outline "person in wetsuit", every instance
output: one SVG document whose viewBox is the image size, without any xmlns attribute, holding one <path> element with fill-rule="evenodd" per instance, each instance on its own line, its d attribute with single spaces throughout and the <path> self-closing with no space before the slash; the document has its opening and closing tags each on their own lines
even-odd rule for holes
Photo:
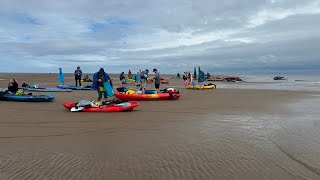
<svg viewBox="0 0 320 180">
<path fill-rule="evenodd" d="M 8 85 L 8 91 L 12 93 L 15 93 L 19 90 L 17 81 L 15 79 L 11 79 Z"/>
</svg>

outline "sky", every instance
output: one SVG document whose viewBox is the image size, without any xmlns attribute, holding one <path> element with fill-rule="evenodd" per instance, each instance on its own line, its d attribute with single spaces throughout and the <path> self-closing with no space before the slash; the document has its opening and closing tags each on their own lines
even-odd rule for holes
<svg viewBox="0 0 320 180">
<path fill-rule="evenodd" d="M 235 72 L 244 74 L 252 72 L 259 73 L 265 72 L 276 73 L 294 72 L 298 73 L 307 72 L 320 73 L 320 0 L 230 0 L 226 1 L 216 0 L 159 0 L 155 1 L 145 0 L 79 0 L 75 1 L 55 0 L 0 0 L 0 72 L 57 72 L 60 66 L 64 72 L 72 72 L 79 65 L 84 72 L 97 72 L 101 66 L 108 72 L 112 73 L 127 72 L 129 68 L 133 71 L 156 68 L 163 73 L 173 73 L 192 70 L 194 66 L 199 66 L 205 71 L 213 73 L 225 72 L 230 73 Z"/>
</svg>

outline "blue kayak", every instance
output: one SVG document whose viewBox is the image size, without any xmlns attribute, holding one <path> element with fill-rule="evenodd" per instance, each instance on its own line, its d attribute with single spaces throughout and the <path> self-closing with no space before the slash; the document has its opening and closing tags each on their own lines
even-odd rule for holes
<svg viewBox="0 0 320 180">
<path fill-rule="evenodd" d="M 145 90 L 145 94 L 156 94 L 156 90 Z M 164 90 L 160 90 L 160 93 L 164 93 L 165 91 Z"/>
<path fill-rule="evenodd" d="M 92 90 L 92 88 L 91 87 L 83 86 L 73 86 L 61 85 L 57 85 L 57 88 L 64 89 L 79 90 Z"/>
<path fill-rule="evenodd" d="M 38 94 L 34 95 L 24 95 L 8 94 L 4 94 L 2 98 L 3 100 L 7 101 L 11 101 L 28 102 L 51 102 L 53 101 L 55 97 L 51 94 L 43 95 Z"/>
<path fill-rule="evenodd" d="M 45 92 L 72 92 L 72 90 L 70 89 L 52 88 L 40 87 L 38 88 L 23 88 L 26 90 L 30 91 Z"/>
</svg>

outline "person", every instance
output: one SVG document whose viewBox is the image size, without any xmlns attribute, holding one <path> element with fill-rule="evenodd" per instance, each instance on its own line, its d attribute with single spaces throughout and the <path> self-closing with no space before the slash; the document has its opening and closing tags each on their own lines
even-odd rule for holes
<svg viewBox="0 0 320 180">
<path fill-rule="evenodd" d="M 193 80 L 192 77 L 191 73 L 190 72 L 186 72 L 186 80 L 183 82 L 185 82 L 185 86 L 191 85 Z"/>
<path fill-rule="evenodd" d="M 148 76 L 149 70 L 147 69 L 141 73 L 141 88 L 142 94 L 145 94 L 145 91 L 147 83 Z"/>
<path fill-rule="evenodd" d="M 103 68 L 99 68 L 101 69 L 93 75 L 93 81 L 92 88 L 98 92 L 98 96 L 97 100 L 100 101 L 102 99 L 102 95 L 103 95 L 105 100 L 107 100 L 108 96 L 107 95 L 106 89 L 104 87 L 104 83 L 108 81 L 110 81 L 111 86 L 113 86 L 110 78 L 108 74 L 106 73 L 105 72 Z"/>
<path fill-rule="evenodd" d="M 126 83 L 126 79 L 124 75 L 124 72 L 121 73 L 119 78 L 120 78 L 121 85 L 125 85 Z"/>
<path fill-rule="evenodd" d="M 12 93 L 15 93 L 19 90 L 17 81 L 16 80 L 12 78 L 11 80 L 10 78 L 10 81 L 8 85 L 8 91 Z"/>
<path fill-rule="evenodd" d="M 177 73 L 177 78 L 180 79 L 180 73 Z"/>
<path fill-rule="evenodd" d="M 156 93 L 159 94 L 160 92 L 159 87 L 160 89 L 161 80 L 161 76 L 159 71 L 155 68 L 154 67 L 153 71 L 155 74 L 155 79 L 154 77 L 155 85 Z"/>
<path fill-rule="evenodd" d="M 138 72 L 137 72 L 135 80 L 137 88 L 138 87 L 142 86 L 141 85 L 141 70 Z"/>
<path fill-rule="evenodd" d="M 131 79 L 132 77 L 131 78 L 132 73 L 130 69 L 128 72 L 128 78 Z"/>
<path fill-rule="evenodd" d="M 81 71 L 79 65 L 76 70 L 75 69 L 74 73 L 76 84 L 76 86 L 78 86 L 78 82 L 79 82 L 79 86 L 81 86 L 81 82 L 82 70 Z"/>
<path fill-rule="evenodd" d="M 210 79 L 211 77 L 211 75 L 208 71 L 206 74 L 206 79 Z"/>
<path fill-rule="evenodd" d="M 92 82 L 92 81 L 89 77 L 89 75 L 85 75 L 84 80 L 83 78 L 83 82 Z"/>
</svg>

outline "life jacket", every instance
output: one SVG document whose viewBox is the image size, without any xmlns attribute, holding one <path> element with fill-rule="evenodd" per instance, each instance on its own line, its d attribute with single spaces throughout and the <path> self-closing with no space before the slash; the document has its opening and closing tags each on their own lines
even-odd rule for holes
<svg viewBox="0 0 320 180">
<path fill-rule="evenodd" d="M 143 72 L 141 76 L 141 79 L 147 79 L 148 77 L 148 76 L 146 72 Z"/>
</svg>

